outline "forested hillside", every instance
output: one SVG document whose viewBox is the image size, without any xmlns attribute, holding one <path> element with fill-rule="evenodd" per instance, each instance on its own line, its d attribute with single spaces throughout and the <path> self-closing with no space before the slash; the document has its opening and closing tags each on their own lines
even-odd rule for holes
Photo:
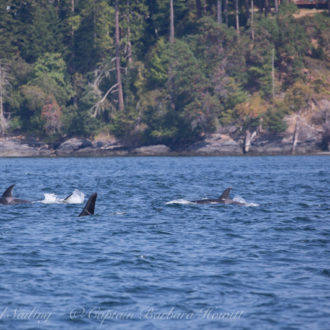
<svg viewBox="0 0 330 330">
<path fill-rule="evenodd" d="M 287 114 L 305 109 L 312 98 L 329 98 L 330 56 L 330 17 L 327 9 L 317 15 L 300 17 L 295 15 L 297 8 L 293 3 L 264 0 L 148 0 L 0 0 L 0 134 L 32 135 L 51 141 L 64 137 L 79 136 L 92 137 L 104 131 L 132 145 L 161 143 L 173 146 L 191 143 L 208 133 L 214 132 L 223 127 L 230 127 L 240 133 L 260 127 L 267 132 L 280 132 L 286 128 L 282 118 Z"/>
</svg>

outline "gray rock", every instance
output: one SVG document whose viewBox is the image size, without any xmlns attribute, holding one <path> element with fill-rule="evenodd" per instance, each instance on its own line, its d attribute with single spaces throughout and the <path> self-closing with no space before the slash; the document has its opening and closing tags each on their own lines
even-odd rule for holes
<svg viewBox="0 0 330 330">
<path fill-rule="evenodd" d="M 287 154 L 291 154 L 292 150 L 292 145 L 290 144 L 282 143 L 279 141 L 273 141 L 265 139 L 260 139 L 262 140 L 257 140 L 252 143 L 249 152 L 249 154 L 260 155 L 276 155 Z"/>
<path fill-rule="evenodd" d="M 229 135 L 222 134 L 213 134 L 208 136 L 203 140 L 195 143 L 187 148 L 187 152 L 192 154 L 199 155 L 239 155 L 243 154 L 242 148 L 239 143 L 233 140 Z"/>
<path fill-rule="evenodd" d="M 112 139 L 113 140 L 97 141 L 93 143 L 94 148 L 96 148 L 100 150 L 109 151 L 126 149 L 126 146 L 117 141 Z"/>
<path fill-rule="evenodd" d="M 152 146 L 147 146 L 141 147 L 134 149 L 132 153 L 135 154 L 143 156 L 150 156 L 167 155 L 171 153 L 171 149 L 165 145 L 150 145 Z"/>
<path fill-rule="evenodd" d="M 86 149 L 90 151 L 93 147 L 93 145 L 91 141 L 87 139 L 72 138 L 62 143 L 56 150 L 56 155 L 59 156 L 74 156 L 74 155 L 77 151 L 81 152 L 82 149 Z"/>
<path fill-rule="evenodd" d="M 0 139 L 0 157 L 48 157 L 54 155 L 54 151 L 47 145 L 42 143 L 36 143 L 36 146 L 31 146 L 18 139 Z"/>
</svg>

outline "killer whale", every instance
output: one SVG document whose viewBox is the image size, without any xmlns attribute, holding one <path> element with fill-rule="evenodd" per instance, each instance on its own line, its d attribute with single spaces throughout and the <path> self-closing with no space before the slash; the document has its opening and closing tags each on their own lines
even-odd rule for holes
<svg viewBox="0 0 330 330">
<path fill-rule="evenodd" d="M 97 194 L 95 191 L 89 198 L 85 206 L 82 211 L 79 215 L 79 217 L 83 216 L 87 216 L 92 215 L 94 214 L 95 206 L 97 195 Z"/>
<path fill-rule="evenodd" d="M 0 198 L 0 204 L 3 205 L 14 205 L 21 204 L 32 203 L 32 201 L 25 200 L 13 197 L 12 191 L 13 191 L 15 184 L 9 186 Z"/>
<path fill-rule="evenodd" d="M 230 187 L 228 187 L 222 194 L 219 198 L 215 199 L 207 199 L 195 200 L 191 201 L 192 203 L 201 204 L 211 204 L 215 203 L 226 204 L 240 205 L 244 205 L 246 204 L 236 201 L 235 201 L 229 198 L 232 188 Z"/>
</svg>

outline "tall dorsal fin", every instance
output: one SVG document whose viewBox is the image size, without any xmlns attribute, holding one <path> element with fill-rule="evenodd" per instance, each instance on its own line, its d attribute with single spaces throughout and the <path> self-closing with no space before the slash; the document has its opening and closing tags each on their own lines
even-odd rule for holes
<svg viewBox="0 0 330 330">
<path fill-rule="evenodd" d="M 15 185 L 14 183 L 13 185 L 9 186 L 3 194 L 2 197 L 5 198 L 13 197 L 12 192 Z"/>
<path fill-rule="evenodd" d="M 93 193 L 88 200 L 84 208 L 80 214 L 79 217 L 81 216 L 85 216 L 92 215 L 94 214 L 95 206 L 97 195 L 97 193 Z"/>
<path fill-rule="evenodd" d="M 229 196 L 232 189 L 231 187 L 230 187 L 226 189 L 219 198 L 219 200 L 224 200 L 229 199 Z"/>
</svg>

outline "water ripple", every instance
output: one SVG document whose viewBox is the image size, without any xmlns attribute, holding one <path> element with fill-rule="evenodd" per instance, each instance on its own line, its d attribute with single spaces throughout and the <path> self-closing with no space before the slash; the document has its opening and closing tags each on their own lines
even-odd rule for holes
<svg viewBox="0 0 330 330">
<path fill-rule="evenodd" d="M 35 203 L 31 205 L 1 206 L 0 227 L 0 329 L 128 329 L 179 329 L 185 327 L 191 329 L 327 329 L 330 321 L 330 278 L 329 257 L 330 253 L 329 192 L 330 157 L 300 157 L 214 157 L 152 158 L 0 159 L 2 169 L 1 184 L 3 189 L 16 182 L 15 195 L 21 198 L 41 201 L 45 194 L 56 194 L 55 204 Z M 188 201 L 220 195 L 227 186 L 233 186 L 232 197 L 252 204 L 256 207 L 242 207 L 234 205 L 195 205 Z M 91 217 L 77 218 L 83 205 L 73 204 L 96 190 L 98 193 L 95 215 Z M 72 204 L 63 204 L 63 197 L 77 188 L 79 192 Z"/>
</svg>

